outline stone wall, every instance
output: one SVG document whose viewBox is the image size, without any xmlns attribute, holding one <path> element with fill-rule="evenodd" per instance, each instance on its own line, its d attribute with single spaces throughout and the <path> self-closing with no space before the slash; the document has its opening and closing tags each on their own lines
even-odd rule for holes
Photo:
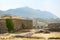
<svg viewBox="0 0 60 40">
<path fill-rule="evenodd" d="M 48 23 L 49 30 L 52 31 L 57 31 L 58 32 L 59 31 L 60 33 L 60 23 L 50 23 L 49 25 Z"/>
<path fill-rule="evenodd" d="M 28 20 L 20 19 L 13 19 L 14 27 L 14 31 L 18 31 L 22 29 L 23 29 L 22 24 L 24 24 L 25 25 L 25 29 L 31 29 L 33 25 L 32 22 L 32 20 Z M 8 30 L 6 26 L 6 22 L 5 19 L 0 19 L 0 33 L 4 33 L 9 31 Z"/>
<path fill-rule="evenodd" d="M 22 24 L 25 25 L 25 29 L 31 29 L 33 25 L 32 22 L 32 20 L 27 20 L 17 19 L 13 19 L 14 27 L 15 30 L 18 30 L 23 29 Z"/>
<path fill-rule="evenodd" d="M 4 33 L 8 32 L 8 29 L 6 27 L 6 23 L 5 19 L 0 19 L 0 33 Z"/>
</svg>

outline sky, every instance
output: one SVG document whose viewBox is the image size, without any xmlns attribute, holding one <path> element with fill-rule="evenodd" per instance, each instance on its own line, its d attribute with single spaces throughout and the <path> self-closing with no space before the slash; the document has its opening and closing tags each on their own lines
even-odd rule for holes
<svg viewBox="0 0 60 40">
<path fill-rule="evenodd" d="M 34 9 L 38 9 L 42 11 L 47 11 L 52 13 L 59 17 L 60 17 L 60 0 L 0 0 L 0 10 L 7 11 L 5 10 L 18 8 L 25 7 L 29 7 Z"/>
</svg>

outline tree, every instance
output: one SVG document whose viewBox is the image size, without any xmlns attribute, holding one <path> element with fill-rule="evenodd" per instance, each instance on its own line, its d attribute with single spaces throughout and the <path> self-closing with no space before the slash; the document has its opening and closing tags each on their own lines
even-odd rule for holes
<svg viewBox="0 0 60 40">
<path fill-rule="evenodd" d="M 14 25 L 12 19 L 6 19 L 6 25 L 8 29 L 8 32 L 14 32 Z"/>
</svg>

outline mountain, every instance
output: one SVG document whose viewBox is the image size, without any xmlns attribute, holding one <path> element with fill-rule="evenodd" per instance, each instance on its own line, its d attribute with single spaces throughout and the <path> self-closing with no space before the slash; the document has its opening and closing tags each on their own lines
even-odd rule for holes
<svg viewBox="0 0 60 40">
<path fill-rule="evenodd" d="M 1 11 L 0 9 L 0 16 L 9 15 L 13 16 L 12 15 L 12 14 L 5 11 Z"/>
<path fill-rule="evenodd" d="M 0 10 L 0 15 L 1 17 L 4 13 L 5 15 L 5 12 Z"/>
<path fill-rule="evenodd" d="M 0 16 L 6 15 L 10 15 L 10 13 L 3 11 L 0 10 Z"/>
<path fill-rule="evenodd" d="M 6 11 L 1 11 L 0 9 L 0 16 L 5 15 L 13 15 L 22 16 L 26 18 L 26 19 L 30 19 L 30 18 L 34 19 L 34 18 L 41 22 L 47 23 L 50 22 L 60 22 L 60 19 L 55 15 L 50 12 L 46 11 L 42 11 L 40 10 L 34 9 L 27 7 L 22 7 L 22 8 L 10 9 Z"/>
<path fill-rule="evenodd" d="M 47 11 L 43 11 L 35 9 L 34 9 L 27 7 L 24 7 L 20 8 L 12 9 L 5 11 L 14 15 L 16 15 L 25 17 L 32 18 L 45 18 L 43 19 L 48 18 L 57 18 L 57 16 Z"/>
</svg>

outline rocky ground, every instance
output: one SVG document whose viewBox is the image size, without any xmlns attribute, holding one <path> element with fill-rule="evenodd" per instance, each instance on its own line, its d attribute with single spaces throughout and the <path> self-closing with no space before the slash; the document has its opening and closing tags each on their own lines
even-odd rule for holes
<svg viewBox="0 0 60 40">
<path fill-rule="evenodd" d="M 18 33 L 20 32 L 16 33 L 10 33 L 0 34 L 0 40 L 46 40 L 44 39 L 48 40 L 50 38 L 58 38 L 60 40 L 60 32 L 56 32 L 46 33 L 36 33 L 36 31 L 34 30 L 30 30 L 30 32 L 22 32 Z"/>
</svg>

